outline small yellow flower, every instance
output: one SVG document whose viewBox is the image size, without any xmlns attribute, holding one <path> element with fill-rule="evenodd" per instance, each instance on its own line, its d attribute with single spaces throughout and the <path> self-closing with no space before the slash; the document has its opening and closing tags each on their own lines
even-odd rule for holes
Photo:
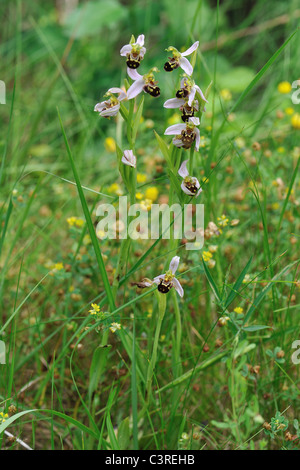
<svg viewBox="0 0 300 470">
<path fill-rule="evenodd" d="M 143 199 L 145 200 L 141 200 L 140 205 L 143 210 L 149 211 L 151 209 L 152 201 L 151 199 Z"/>
<path fill-rule="evenodd" d="M 226 227 L 228 225 L 229 219 L 223 214 L 222 216 L 217 218 L 218 222 L 218 225 L 221 227 Z"/>
<path fill-rule="evenodd" d="M 121 324 L 114 322 L 110 325 L 110 327 L 109 328 L 112 333 L 115 333 L 116 331 L 121 329 Z"/>
<path fill-rule="evenodd" d="M 292 128 L 293 127 L 295 129 L 300 129 L 300 114 L 298 113 L 294 113 L 291 119 Z"/>
<path fill-rule="evenodd" d="M 206 184 L 209 182 L 209 178 L 208 178 L 205 176 L 202 177 L 202 181 L 205 185 Z"/>
<path fill-rule="evenodd" d="M 232 99 L 232 95 L 229 89 L 222 89 L 220 92 L 221 97 L 226 101 L 230 101 Z"/>
<path fill-rule="evenodd" d="M 285 109 L 285 113 L 288 115 L 292 115 L 294 113 L 294 109 L 292 107 L 288 107 Z"/>
<path fill-rule="evenodd" d="M 280 208 L 280 204 L 277 202 L 276 202 L 272 204 L 272 209 L 274 210 L 278 210 Z"/>
<path fill-rule="evenodd" d="M 211 252 L 207 251 L 204 251 L 202 254 L 203 260 L 206 262 L 208 262 L 212 257 L 213 256 Z"/>
<path fill-rule="evenodd" d="M 96 315 L 100 312 L 100 308 L 98 304 L 94 303 L 91 304 L 92 309 L 88 311 L 90 312 L 89 313 L 92 315 Z"/>
<path fill-rule="evenodd" d="M 143 199 L 144 195 L 142 194 L 144 193 L 138 192 L 136 194 L 136 199 L 139 200 Z"/>
<path fill-rule="evenodd" d="M 64 267 L 63 263 L 60 262 L 55 264 L 53 269 L 57 270 L 58 271 L 63 270 L 64 268 Z"/>
<path fill-rule="evenodd" d="M 287 81 L 284 81 L 279 83 L 277 88 L 279 92 L 279 93 L 283 94 L 287 94 L 291 92 L 292 88 L 291 84 Z"/>
<path fill-rule="evenodd" d="M 109 189 L 107 189 L 109 193 L 113 193 L 119 196 L 121 196 L 123 193 L 119 184 L 117 183 L 113 183 L 112 185 L 107 188 Z"/>
<path fill-rule="evenodd" d="M 282 146 L 277 148 L 278 153 L 282 153 L 281 154 L 285 152 L 285 148 Z"/>
<path fill-rule="evenodd" d="M 6 421 L 7 418 L 9 417 L 7 413 L 4 414 L 3 412 L 0 412 L 0 424 Z"/>
<path fill-rule="evenodd" d="M 147 188 L 145 195 L 146 199 L 150 199 L 153 203 L 157 198 L 159 193 L 158 189 L 155 186 Z"/>
<path fill-rule="evenodd" d="M 145 183 L 147 180 L 147 176 L 146 174 L 138 173 L 137 174 L 137 182 L 140 183 Z"/>
<path fill-rule="evenodd" d="M 85 221 L 82 219 L 72 216 L 67 219 L 67 222 L 69 225 L 70 226 L 82 227 L 84 225 Z"/>
<path fill-rule="evenodd" d="M 236 307 L 234 310 L 235 313 L 239 314 L 243 314 L 243 308 L 241 307 Z"/>
<path fill-rule="evenodd" d="M 112 153 L 116 151 L 116 144 L 115 140 L 111 137 L 107 137 L 105 140 L 104 144 L 107 151 Z"/>
</svg>

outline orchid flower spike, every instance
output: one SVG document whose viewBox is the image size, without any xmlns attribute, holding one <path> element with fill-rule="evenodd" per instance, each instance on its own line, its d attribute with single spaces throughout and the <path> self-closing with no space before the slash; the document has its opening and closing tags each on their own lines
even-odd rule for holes
<svg viewBox="0 0 300 470">
<path fill-rule="evenodd" d="M 169 292 L 173 286 L 180 296 L 183 297 L 184 293 L 183 289 L 179 281 L 176 279 L 175 274 L 179 265 L 180 257 L 176 256 L 172 258 L 169 266 L 169 270 L 164 274 L 162 274 L 154 278 L 153 282 L 158 285 L 158 291 L 165 294 Z"/>
<path fill-rule="evenodd" d="M 120 108 L 120 102 L 126 98 L 127 96 L 125 91 L 119 88 L 115 87 L 114 88 L 110 88 L 106 94 L 104 96 L 110 97 L 107 101 L 103 101 L 95 105 L 94 110 L 94 111 L 99 112 L 100 116 L 107 117 L 111 117 L 117 115 L 118 112 Z M 117 94 L 118 93 L 119 95 L 117 99 L 113 94 Z"/>
<path fill-rule="evenodd" d="M 134 69 L 138 68 L 140 65 L 141 60 L 143 60 L 146 49 L 144 46 L 144 36 L 143 34 L 138 36 L 137 41 L 135 41 L 135 37 L 132 35 L 131 39 L 129 43 L 129 44 L 123 46 L 120 51 L 120 55 L 122 56 L 126 56 L 127 58 L 126 63 L 129 68 Z"/>
<path fill-rule="evenodd" d="M 149 94 L 154 97 L 158 97 L 160 94 L 160 89 L 157 85 L 157 83 L 154 79 L 153 72 L 158 72 L 158 69 L 155 67 L 149 71 L 149 73 L 142 76 L 135 70 L 128 68 L 127 72 L 130 78 L 134 79 L 134 82 L 127 91 L 127 96 L 129 100 L 134 98 L 143 91 Z"/>
<path fill-rule="evenodd" d="M 200 123 L 199 117 L 189 117 L 189 121 L 184 124 L 176 124 L 169 127 L 165 131 L 164 135 L 173 135 L 177 136 L 172 141 L 175 146 L 180 147 L 186 149 L 190 149 L 195 140 L 195 148 L 198 152 L 200 144 L 200 132 L 197 127 Z"/>
<path fill-rule="evenodd" d="M 173 57 L 169 57 L 169 61 L 166 62 L 164 66 L 164 70 L 168 72 L 170 72 L 179 67 L 181 67 L 187 74 L 187 75 L 191 76 L 193 72 L 193 68 L 187 58 L 185 57 L 189 55 L 197 49 L 199 45 L 199 41 L 196 41 L 190 48 L 185 51 L 181 53 L 175 48 L 172 46 L 168 47 L 167 51 L 171 51 L 173 55 Z"/>
<path fill-rule="evenodd" d="M 181 184 L 181 188 L 185 194 L 187 194 L 191 196 L 195 196 L 197 197 L 202 191 L 202 187 L 201 189 L 200 184 L 197 178 L 193 177 L 190 176 L 187 169 L 187 164 L 188 160 L 185 160 L 181 165 L 179 169 L 178 173 L 183 179 L 182 183 Z"/>
<path fill-rule="evenodd" d="M 134 168 L 136 168 L 136 156 L 134 155 L 132 150 L 125 150 L 121 160 L 123 164 L 130 166 Z"/>
</svg>

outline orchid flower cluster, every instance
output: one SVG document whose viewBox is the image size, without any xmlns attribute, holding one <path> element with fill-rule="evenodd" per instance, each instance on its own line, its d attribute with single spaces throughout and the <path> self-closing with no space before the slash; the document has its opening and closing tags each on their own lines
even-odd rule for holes
<svg viewBox="0 0 300 470">
<path fill-rule="evenodd" d="M 171 54 L 164 66 L 165 72 L 171 72 L 178 68 L 182 69 L 184 73 L 180 82 L 180 89 L 176 92 L 175 97 L 167 100 L 164 104 L 164 108 L 179 108 L 183 123 L 170 126 L 165 130 L 164 135 L 173 135 L 173 145 L 186 150 L 195 148 L 199 152 L 200 140 L 200 132 L 198 128 L 201 120 L 195 114 L 205 111 L 205 105 L 207 101 L 202 91 L 192 78 L 193 66 L 186 57 L 196 51 L 199 45 L 199 41 L 197 41 L 184 52 L 179 52 L 175 47 L 171 46 L 166 49 Z M 129 77 L 133 82 L 127 90 L 116 87 L 110 88 L 104 96 L 105 100 L 95 105 L 94 110 L 103 117 L 108 118 L 115 116 L 120 112 L 124 118 L 123 100 L 132 100 L 142 92 L 146 93 L 154 97 L 160 96 L 160 90 L 154 75 L 159 70 L 155 67 L 151 68 L 148 73 L 141 75 L 138 71 L 146 53 L 145 38 L 142 33 L 136 38 L 132 35 L 130 42 L 121 48 L 120 55 L 126 57 L 127 73 Z M 167 293 L 173 286 L 180 296 L 183 297 L 183 290 L 179 282 L 175 277 L 180 258 L 176 255 L 171 261 L 169 269 L 165 274 L 155 277 L 153 281 L 145 280 L 141 283 L 141 287 L 149 287 L 153 284 L 157 284 L 159 293 Z M 188 167 L 188 160 L 184 160 L 177 172 L 182 179 L 181 188 L 184 193 L 196 198 L 202 190 L 198 179 L 189 174 Z M 134 144 L 130 140 L 131 149 L 125 150 L 120 162 L 128 167 L 136 169 L 137 159 L 134 153 Z M 134 112 L 133 105 L 130 112 Z M 131 123 L 127 123 L 131 128 Z M 192 164 L 189 168 L 192 169 Z"/>
</svg>

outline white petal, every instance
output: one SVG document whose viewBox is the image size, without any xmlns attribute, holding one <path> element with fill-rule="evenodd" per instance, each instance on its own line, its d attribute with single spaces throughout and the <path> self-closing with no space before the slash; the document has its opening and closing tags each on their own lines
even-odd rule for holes
<svg viewBox="0 0 300 470">
<path fill-rule="evenodd" d="M 181 134 L 181 131 L 186 129 L 186 125 L 184 124 L 176 124 L 169 127 L 165 130 L 164 135 L 177 135 Z"/>
<path fill-rule="evenodd" d="M 208 103 L 208 102 L 205 97 L 202 91 L 198 85 L 195 85 L 195 88 L 200 96 L 202 100 Z"/>
<path fill-rule="evenodd" d="M 164 279 L 165 275 L 163 274 L 162 274 L 158 276 L 153 279 L 153 282 L 158 285 L 160 282 L 160 280 Z"/>
<path fill-rule="evenodd" d="M 174 138 L 172 141 L 173 145 L 174 145 L 180 148 L 181 147 L 184 145 L 182 141 L 182 140 Z"/>
<path fill-rule="evenodd" d="M 172 282 L 173 286 L 177 292 L 180 296 L 181 297 L 183 297 L 184 293 L 184 291 L 179 281 L 175 278 L 173 278 Z"/>
<path fill-rule="evenodd" d="M 145 36 L 142 34 L 143 35 L 139 35 L 137 39 L 136 44 L 140 45 L 141 46 L 145 45 L 144 44 L 144 40 Z"/>
<path fill-rule="evenodd" d="M 179 108 L 179 107 L 184 105 L 185 101 L 182 99 L 177 98 L 173 98 L 168 100 L 164 103 L 164 107 L 167 108 Z"/>
<path fill-rule="evenodd" d="M 198 196 L 202 191 L 202 188 L 200 188 L 197 193 L 196 196 L 197 198 Z"/>
<path fill-rule="evenodd" d="M 193 72 L 193 68 L 189 61 L 184 57 L 180 57 L 179 62 L 180 67 L 182 68 L 187 75 L 191 76 Z"/>
<path fill-rule="evenodd" d="M 199 129 L 195 128 L 194 131 L 196 135 L 195 147 L 197 151 L 199 151 L 200 141 L 200 133 Z"/>
<path fill-rule="evenodd" d="M 121 160 L 124 164 L 135 168 L 136 166 L 136 159 L 135 155 L 134 155 L 132 150 L 125 150 Z"/>
<path fill-rule="evenodd" d="M 144 86 L 144 82 L 143 78 L 136 80 L 130 87 L 127 92 L 127 97 L 129 100 L 134 98 L 139 94 L 142 92 Z"/>
<path fill-rule="evenodd" d="M 182 57 L 183 55 L 184 57 L 189 55 L 197 49 L 199 45 L 199 41 L 196 41 L 192 46 L 185 51 L 186 52 L 181 53 Z"/>
<path fill-rule="evenodd" d="M 118 112 L 120 108 L 120 104 L 118 102 L 118 104 L 110 108 L 106 109 L 101 112 L 100 111 L 100 115 L 104 117 L 115 116 Z"/>
<path fill-rule="evenodd" d="M 190 117 L 189 120 L 189 122 L 191 122 L 196 126 L 200 125 L 200 121 L 198 117 Z"/>
<path fill-rule="evenodd" d="M 125 99 L 126 97 L 127 96 L 125 91 L 120 88 L 116 87 L 115 87 L 108 89 L 108 92 L 117 94 L 118 93 L 119 95 L 118 100 L 121 101 Z"/>
<path fill-rule="evenodd" d="M 172 273 L 175 274 L 177 270 L 179 264 L 180 258 L 179 256 L 174 256 L 176 257 L 173 257 L 171 261 L 169 267 L 169 271 L 170 269 Z"/>
<path fill-rule="evenodd" d="M 192 104 L 194 100 L 196 92 L 196 88 L 194 87 L 192 87 L 189 97 L 188 101 L 188 105 L 191 106 L 192 106 Z"/>
<path fill-rule="evenodd" d="M 132 69 L 128 67 L 127 68 L 127 73 L 131 79 L 135 81 L 140 79 L 143 78 L 142 75 L 139 74 L 136 69 Z"/>
<path fill-rule="evenodd" d="M 132 48 L 133 47 L 129 44 L 128 44 L 126 45 L 125 45 L 121 48 L 120 53 L 121 56 L 125 56 L 129 53 L 131 52 Z"/>
<path fill-rule="evenodd" d="M 140 52 L 139 54 L 141 58 L 143 58 L 146 52 L 146 48 L 145 47 L 141 47 Z"/>
<path fill-rule="evenodd" d="M 178 174 L 183 178 L 187 177 L 189 174 L 187 168 L 187 164 L 188 160 L 185 160 L 181 165 L 178 171 Z"/>
<path fill-rule="evenodd" d="M 181 183 L 181 188 L 184 193 L 190 196 L 194 196 L 194 192 L 193 194 L 189 189 L 188 190 L 184 184 L 184 182 Z"/>
<path fill-rule="evenodd" d="M 105 107 L 105 103 L 104 101 L 100 103 L 97 103 L 94 108 L 94 111 L 99 112 L 103 111 L 101 110 Z"/>
</svg>

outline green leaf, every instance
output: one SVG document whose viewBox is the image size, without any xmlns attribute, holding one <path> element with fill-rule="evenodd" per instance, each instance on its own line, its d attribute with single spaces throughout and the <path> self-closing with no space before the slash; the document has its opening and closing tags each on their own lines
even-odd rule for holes
<svg viewBox="0 0 300 470">
<path fill-rule="evenodd" d="M 242 330 L 248 332 L 253 332 L 269 328 L 272 329 L 272 327 L 265 325 L 254 325 L 252 326 L 248 326 L 242 327 Z"/>
<path fill-rule="evenodd" d="M 222 304 L 222 301 L 220 293 L 216 284 L 210 272 L 202 258 L 203 265 L 205 274 L 208 281 L 210 285 L 214 295 L 220 305 Z"/>
<path fill-rule="evenodd" d="M 69 423 L 73 425 L 82 431 L 92 436 L 98 440 L 99 435 L 93 430 L 71 417 L 60 412 L 52 410 L 45 409 L 41 410 L 35 409 L 31 409 L 16 414 L 7 419 L 4 423 L 0 424 L 0 434 L 5 431 L 7 427 L 19 418 L 30 413 L 44 413 L 56 416 L 63 419 Z M 39 419 L 44 419 L 42 418 L 39 417 Z"/>
<path fill-rule="evenodd" d="M 119 445 L 121 450 L 125 450 L 128 449 L 129 444 L 130 440 L 130 432 L 129 421 L 129 417 L 126 417 L 120 424 L 118 430 L 118 439 Z"/>
<path fill-rule="evenodd" d="M 247 274 L 248 271 L 252 261 L 252 257 L 251 257 L 242 271 L 235 283 L 232 289 L 225 302 L 225 308 L 227 309 L 228 307 L 232 302 L 236 296 L 238 292 L 240 287 L 242 284 L 246 274 Z"/>
<path fill-rule="evenodd" d="M 132 127 L 132 141 L 135 142 L 137 133 L 141 118 L 143 110 L 144 100 L 144 96 L 143 96 L 140 102 L 134 119 Z"/>
<path fill-rule="evenodd" d="M 197 365 L 192 369 L 191 369 L 171 382 L 167 384 L 155 392 L 157 394 L 170 388 L 172 388 L 178 385 L 187 380 L 196 373 L 197 373 L 208 368 L 221 360 L 224 356 L 228 354 L 228 351 L 223 351 L 223 352 L 202 362 L 201 364 Z"/>
<path fill-rule="evenodd" d="M 107 356 L 111 348 L 111 346 L 102 347 L 104 346 L 99 346 L 94 351 L 89 373 L 90 376 L 89 387 L 88 391 L 90 400 L 94 391 L 97 389 L 99 382 L 100 384 L 101 377 L 105 369 L 106 364 L 107 360 Z"/>
<path fill-rule="evenodd" d="M 115 434 L 111 420 L 110 413 L 107 414 L 106 423 L 108 432 L 108 436 L 113 450 L 121 450 L 121 449 Z"/>
</svg>

